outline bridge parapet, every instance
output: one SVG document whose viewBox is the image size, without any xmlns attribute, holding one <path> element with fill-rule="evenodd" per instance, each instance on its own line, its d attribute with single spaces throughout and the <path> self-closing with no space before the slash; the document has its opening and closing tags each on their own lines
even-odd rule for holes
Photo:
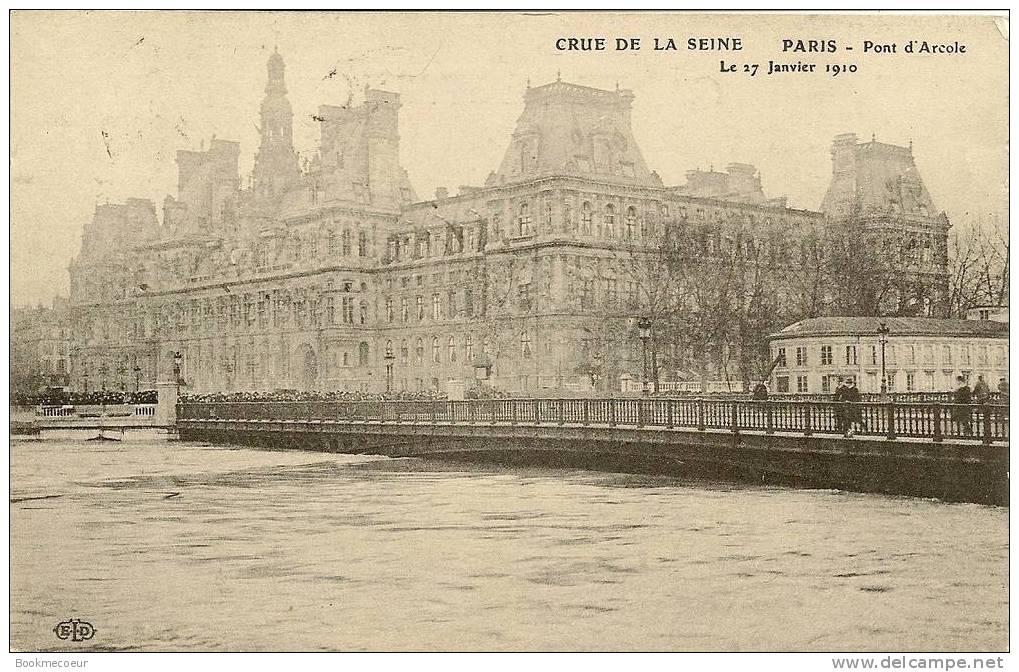
<svg viewBox="0 0 1019 672">
<path fill-rule="evenodd" d="M 894 440 L 900 438 L 928 439 L 935 443 L 980 441 L 984 443 L 1008 443 L 1008 406 L 996 404 L 960 405 L 934 402 L 914 403 L 877 402 L 843 403 L 816 401 L 758 401 L 723 399 L 596 398 L 574 399 L 535 399 L 355 401 L 217 402 L 187 402 L 177 405 L 178 421 L 224 420 L 330 422 L 388 424 L 416 423 L 449 425 L 498 424 L 537 426 L 552 425 L 620 427 L 659 429 L 727 430 L 734 433 L 757 432 L 768 434 L 843 435 L 850 419 L 857 420 L 856 435 Z"/>
</svg>

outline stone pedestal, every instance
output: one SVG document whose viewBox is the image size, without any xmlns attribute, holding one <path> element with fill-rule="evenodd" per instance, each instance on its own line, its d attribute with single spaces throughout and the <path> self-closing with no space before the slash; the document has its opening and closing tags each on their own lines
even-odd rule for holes
<svg viewBox="0 0 1019 672">
<path fill-rule="evenodd" d="M 155 414 L 157 424 L 167 426 L 173 426 L 176 422 L 176 411 L 177 399 L 179 391 L 179 385 L 173 381 L 156 382 L 157 400 L 157 404 Z"/>
</svg>

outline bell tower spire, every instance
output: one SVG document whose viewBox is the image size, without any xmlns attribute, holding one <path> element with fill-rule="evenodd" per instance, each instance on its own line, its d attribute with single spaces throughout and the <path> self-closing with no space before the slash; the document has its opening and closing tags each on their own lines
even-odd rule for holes
<svg viewBox="0 0 1019 672">
<path fill-rule="evenodd" d="M 285 64 L 281 55 L 275 49 L 267 64 L 267 81 L 260 111 L 260 130 L 261 138 L 253 173 L 253 186 L 258 196 L 277 197 L 299 174 L 298 160 L 293 145 L 293 111 L 286 95 L 285 74 Z"/>
</svg>

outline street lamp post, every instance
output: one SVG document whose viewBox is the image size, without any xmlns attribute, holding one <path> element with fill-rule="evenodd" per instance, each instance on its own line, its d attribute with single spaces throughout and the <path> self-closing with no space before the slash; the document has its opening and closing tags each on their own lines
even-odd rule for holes
<svg viewBox="0 0 1019 672">
<path fill-rule="evenodd" d="M 594 364 L 592 378 L 592 383 L 596 394 L 599 390 L 599 383 L 602 372 L 602 361 L 603 357 L 600 352 L 596 352 L 593 356 Z"/>
<path fill-rule="evenodd" d="M 387 349 L 384 356 L 384 359 L 386 363 L 386 392 L 392 392 L 393 376 L 393 372 L 395 356 L 391 349 Z"/>
<path fill-rule="evenodd" d="M 648 369 L 647 348 L 651 335 L 651 320 L 645 316 L 640 318 L 637 323 L 638 336 L 642 343 L 642 358 L 643 362 L 642 385 L 642 392 L 644 396 L 649 396 Z"/>
<path fill-rule="evenodd" d="M 888 396 L 887 381 L 885 352 L 886 354 L 886 346 L 890 330 L 885 322 L 881 322 L 879 326 L 878 332 L 881 349 L 881 381 L 880 392 L 882 401 L 887 401 Z"/>
<path fill-rule="evenodd" d="M 87 369 L 82 375 L 84 386 L 84 393 L 87 395 L 89 391 L 89 375 Z"/>
<path fill-rule="evenodd" d="M 108 372 L 108 369 L 104 363 L 99 369 L 101 389 L 102 392 L 105 392 L 106 388 L 106 376 Z"/>
<path fill-rule="evenodd" d="M 136 394 L 139 392 L 140 382 L 141 368 L 137 365 L 133 367 L 133 371 L 135 375 L 135 388 L 134 390 Z"/>
</svg>

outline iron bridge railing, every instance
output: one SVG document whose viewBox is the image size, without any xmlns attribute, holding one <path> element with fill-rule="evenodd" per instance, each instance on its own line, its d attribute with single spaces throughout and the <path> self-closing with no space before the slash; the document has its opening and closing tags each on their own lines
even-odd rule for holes
<svg viewBox="0 0 1019 672">
<path fill-rule="evenodd" d="M 552 425 L 712 430 L 798 434 L 844 434 L 850 419 L 859 420 L 854 426 L 856 435 L 892 439 L 900 437 L 926 438 L 938 443 L 947 439 L 981 440 L 985 444 L 1008 441 L 1008 406 L 999 404 L 965 405 L 934 403 L 845 403 L 802 401 L 759 401 L 700 399 L 597 399 L 538 399 L 355 401 L 217 402 L 185 402 L 178 405 L 178 422 L 200 421 L 358 423 L 397 424 L 405 423 L 459 425 L 498 424 L 539 426 Z"/>
</svg>

